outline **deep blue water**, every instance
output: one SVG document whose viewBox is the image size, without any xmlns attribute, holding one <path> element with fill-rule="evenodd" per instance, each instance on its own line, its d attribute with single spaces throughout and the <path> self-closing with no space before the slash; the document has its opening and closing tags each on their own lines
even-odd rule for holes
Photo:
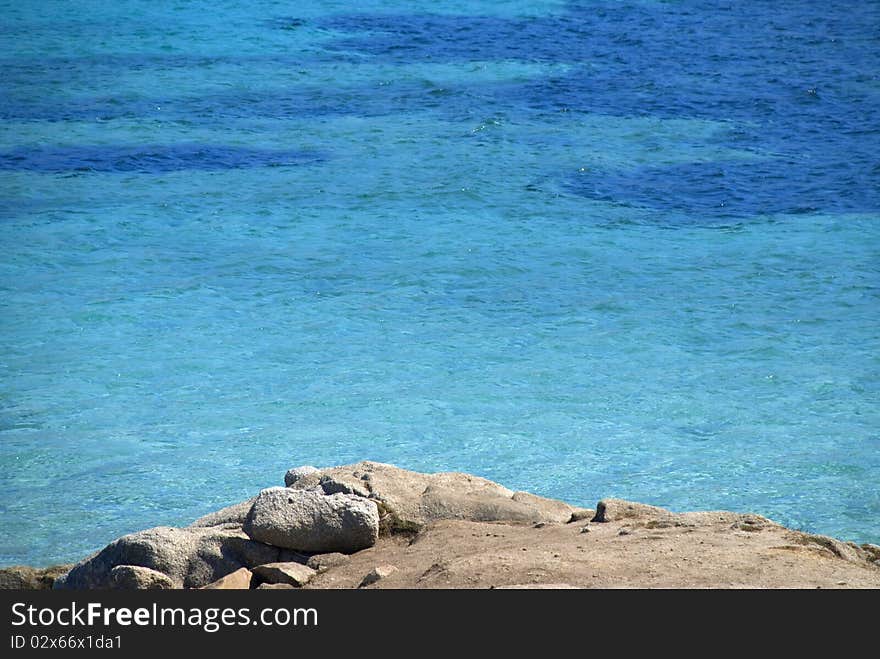
<svg viewBox="0 0 880 659">
<path fill-rule="evenodd" d="M 287 467 L 374 459 L 418 470 L 461 470 L 590 507 L 603 495 L 631 498 L 679 510 L 718 508 L 758 512 L 790 526 L 862 542 L 880 540 L 880 3 L 800 1 L 438 2 L 249 2 L 234 8 L 207 2 L 0 2 L 0 501 L 0 564 L 74 561 L 121 534 L 160 524 L 180 524 L 279 482 Z"/>
</svg>

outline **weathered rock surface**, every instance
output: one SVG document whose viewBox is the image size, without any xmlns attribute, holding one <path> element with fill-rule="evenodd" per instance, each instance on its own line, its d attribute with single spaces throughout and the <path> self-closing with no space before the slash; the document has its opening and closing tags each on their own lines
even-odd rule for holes
<svg viewBox="0 0 880 659">
<path fill-rule="evenodd" d="M 76 565 L 54 581 L 55 588 L 190 588 L 203 586 L 270 589 L 307 588 L 618 588 L 880 588 L 880 547 L 790 530 L 758 515 L 721 512 L 676 513 L 653 506 L 616 499 L 604 499 L 594 512 L 510 489 L 468 474 L 421 474 L 378 463 L 364 462 L 325 470 L 297 469 L 287 476 L 290 487 L 269 488 L 255 498 L 205 516 L 186 529 L 159 527 L 122 537 Z M 47 586 L 64 567 L 44 570 L 19 567 L 0 570 L 0 585 L 26 588 Z"/>
<path fill-rule="evenodd" d="M 350 560 L 350 556 L 342 553 L 334 552 L 336 553 L 317 554 L 310 557 L 305 565 L 319 572 L 324 572 L 334 567 L 345 564 Z"/>
<path fill-rule="evenodd" d="M 374 568 L 364 576 L 359 585 L 358 588 L 364 588 L 373 584 L 389 576 L 399 569 L 393 565 L 382 565 Z"/>
<path fill-rule="evenodd" d="M 749 531 L 736 527 L 731 521 L 748 515 L 685 513 L 686 524 L 668 523 L 670 511 L 660 516 L 592 524 L 590 534 L 581 533 L 582 523 L 538 526 L 512 523 L 442 520 L 428 524 L 416 535 L 383 535 L 373 548 L 352 555 L 347 563 L 315 576 L 305 588 L 358 588 L 367 573 L 377 565 L 395 565 L 398 571 L 371 584 L 369 588 L 561 588 L 565 586 L 587 588 L 880 588 L 880 570 L 866 548 L 860 547 L 867 559 L 837 547 L 844 558 L 828 547 L 824 538 L 795 532 L 773 523 Z M 619 535 L 622 528 L 631 529 L 629 534 Z M 856 549 L 848 543 L 843 543 L 850 550 Z"/>
<path fill-rule="evenodd" d="M 873 545 L 866 544 L 860 546 L 851 542 L 844 542 L 828 536 L 791 531 L 789 536 L 796 543 L 818 552 L 823 552 L 854 563 L 876 562 L 877 553 Z"/>
<path fill-rule="evenodd" d="M 321 472 L 316 468 L 309 465 L 306 465 L 290 469 L 286 473 L 284 478 L 285 486 L 290 487 L 292 486 L 297 482 L 311 475 L 317 475 Z"/>
<path fill-rule="evenodd" d="M 268 583 L 284 583 L 289 584 L 295 587 L 303 587 L 317 572 L 313 569 L 302 564 L 294 562 L 278 562 L 258 566 L 254 568 L 254 574 L 257 580 Z"/>
<path fill-rule="evenodd" d="M 110 576 L 114 588 L 124 590 L 141 590 L 174 589 L 175 585 L 171 578 L 164 574 L 150 568 L 132 565 L 117 565 L 111 569 Z"/>
<path fill-rule="evenodd" d="M 250 589 L 253 576 L 253 573 L 247 568 L 242 567 L 237 570 L 218 579 L 202 587 L 202 589 L 233 590 L 241 590 Z"/>
<path fill-rule="evenodd" d="M 112 572 L 114 567 L 121 565 L 146 567 L 168 576 L 176 588 L 191 588 L 203 586 L 242 567 L 249 567 L 278 560 L 279 549 L 251 539 L 240 530 L 214 527 L 180 529 L 169 527 L 157 527 L 119 538 L 99 552 L 74 566 L 68 574 L 56 580 L 54 587 L 64 589 L 103 589 L 116 587 Z"/>
<path fill-rule="evenodd" d="M 12 566 L 0 569 L 0 590 L 15 589 L 37 590 L 52 589 L 55 579 L 65 574 L 71 569 L 72 565 L 59 565 L 45 568 L 35 568 L 27 566 Z"/>
<path fill-rule="evenodd" d="M 661 508 L 640 503 L 617 499 L 602 499 L 597 505 L 596 512 L 592 522 L 610 522 L 628 519 L 663 519 L 672 517 L 673 513 Z"/>
<path fill-rule="evenodd" d="M 334 552 L 351 553 L 372 546 L 377 540 L 379 519 L 377 507 L 373 501 L 357 496 L 342 494 L 327 495 L 317 492 L 277 487 L 263 490 L 257 498 L 244 524 L 244 531 L 253 539 L 279 547 L 308 552 Z"/>
<path fill-rule="evenodd" d="M 442 519 L 464 519 L 476 521 L 540 522 L 567 523 L 578 509 L 560 501 L 548 499 L 524 492 L 516 492 L 483 478 L 461 473 L 422 474 L 375 462 L 361 462 L 356 464 L 326 469 L 320 472 L 319 484 L 325 493 L 345 493 L 369 498 L 379 505 L 383 528 L 390 531 L 416 531 L 430 522 Z M 294 481 L 291 488 L 313 487 L 311 481 Z"/>
</svg>

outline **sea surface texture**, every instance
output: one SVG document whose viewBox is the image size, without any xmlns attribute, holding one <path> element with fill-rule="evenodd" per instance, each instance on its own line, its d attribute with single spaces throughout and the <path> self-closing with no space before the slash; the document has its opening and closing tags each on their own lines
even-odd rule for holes
<svg viewBox="0 0 880 659">
<path fill-rule="evenodd" d="M 190 2 L 0 1 L 0 564 L 46 564 L 77 559 L 122 534 L 157 525 L 179 525 L 279 482 L 286 468 L 301 464 L 328 466 L 368 458 L 422 471 L 465 470 L 522 489 L 588 506 L 610 495 L 681 510 L 727 509 L 760 513 L 792 527 L 860 542 L 880 542 L 880 3 L 854 0 L 507 1 L 425 0 Z"/>
</svg>

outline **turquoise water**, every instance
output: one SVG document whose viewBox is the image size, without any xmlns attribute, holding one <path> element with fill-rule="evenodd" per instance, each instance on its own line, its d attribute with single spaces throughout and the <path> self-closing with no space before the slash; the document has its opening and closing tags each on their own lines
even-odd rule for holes
<svg viewBox="0 0 880 659">
<path fill-rule="evenodd" d="M 460 470 L 589 507 L 603 496 L 627 497 L 679 510 L 724 509 L 758 512 L 795 528 L 880 543 L 880 4 L 860 2 L 379 2 L 248 2 L 235 9 L 206 2 L 1 2 L 0 7 L 0 461 L 0 564 L 72 561 L 124 533 L 161 524 L 179 524 L 277 483 L 289 466 L 375 459 L 418 470 Z"/>
</svg>

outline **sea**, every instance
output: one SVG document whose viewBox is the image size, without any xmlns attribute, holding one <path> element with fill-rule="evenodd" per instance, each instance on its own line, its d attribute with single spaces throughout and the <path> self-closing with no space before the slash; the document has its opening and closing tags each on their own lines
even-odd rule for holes
<svg viewBox="0 0 880 659">
<path fill-rule="evenodd" d="M 759 513 L 791 528 L 880 544 L 880 2 L 865 0 L 343 0 L 219 2 L 194 0 L 0 0 L 0 565 L 74 562 L 123 534 L 158 525 L 178 525 L 278 484 L 289 467 L 341 465 L 367 459 L 421 471 L 462 471 L 589 508 L 604 496 L 637 500 L 679 511 L 720 509 Z"/>
</svg>

